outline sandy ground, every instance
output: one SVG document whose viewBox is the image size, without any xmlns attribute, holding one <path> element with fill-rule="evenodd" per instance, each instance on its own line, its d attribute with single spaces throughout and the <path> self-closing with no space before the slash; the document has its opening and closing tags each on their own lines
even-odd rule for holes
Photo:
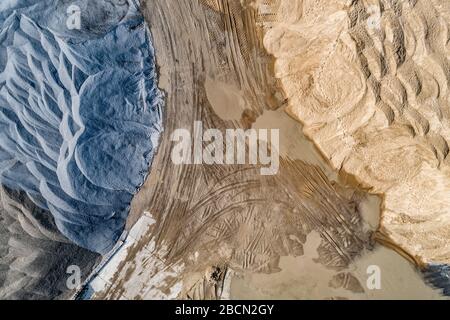
<svg viewBox="0 0 450 320">
<path fill-rule="evenodd" d="M 286 113 L 287 102 L 279 83 L 273 76 L 273 58 L 266 53 L 262 41 L 265 30 L 256 26 L 267 22 L 272 15 L 266 8 L 252 6 L 252 1 L 212 0 L 204 2 L 188 0 L 153 0 L 144 5 L 145 16 L 151 26 L 161 78 L 159 85 L 166 93 L 165 132 L 148 180 L 134 200 L 129 221 L 129 228 L 147 211 L 156 220 L 127 251 L 126 257 L 111 271 L 110 286 L 98 295 L 102 298 L 153 299 L 156 292 L 165 292 L 165 298 L 173 297 L 175 291 L 180 299 L 257 298 L 310 298 L 331 299 L 346 298 L 437 297 L 438 293 L 427 287 L 413 265 L 394 252 L 374 245 L 373 233 L 378 227 L 381 199 L 365 192 L 351 179 L 333 168 L 304 134 L 302 125 Z M 205 127 L 224 130 L 230 128 L 279 128 L 281 161 L 278 175 L 264 178 L 256 166 L 240 166 L 174 165 L 170 159 L 172 144 L 169 136 L 177 128 L 191 129 L 196 120 L 202 120 Z M 387 272 L 382 285 L 388 289 L 375 293 L 367 291 L 364 266 L 372 262 Z"/>
<path fill-rule="evenodd" d="M 409 300 L 424 299 L 428 300 L 443 299 L 441 294 L 425 284 L 419 272 L 406 260 L 394 251 L 378 245 L 374 250 L 365 252 L 351 263 L 348 268 L 337 274 L 331 270 L 314 261 L 318 256 L 317 250 L 321 241 L 320 235 L 312 232 L 308 237 L 305 247 L 305 255 L 298 257 L 287 256 L 280 259 L 280 272 L 272 274 L 259 274 L 245 273 L 232 276 L 230 298 L 248 300 L 254 299 L 269 300 L 292 300 L 299 299 L 303 300 L 342 299 L 362 300 L 369 299 L 382 299 Z M 368 279 L 367 269 L 375 264 L 381 271 L 381 289 L 368 289 L 366 284 Z"/>
</svg>

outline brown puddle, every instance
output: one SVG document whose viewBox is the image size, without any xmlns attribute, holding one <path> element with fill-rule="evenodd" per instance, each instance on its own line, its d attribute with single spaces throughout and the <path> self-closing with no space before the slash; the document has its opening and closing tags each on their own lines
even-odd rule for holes
<svg viewBox="0 0 450 320">
<path fill-rule="evenodd" d="M 391 249 L 378 245 L 371 251 L 366 251 L 345 270 L 338 274 L 313 260 L 318 257 L 317 250 L 321 240 L 318 234 L 313 233 L 308 236 L 305 248 L 305 254 L 300 257 L 282 257 L 280 261 L 281 272 L 270 274 L 239 273 L 231 275 L 231 283 L 230 298 L 237 300 L 248 300 L 255 299 L 259 300 L 282 299 L 292 300 L 299 299 L 303 300 L 324 299 L 350 299 L 363 300 L 368 299 L 417 300 L 445 299 L 439 292 L 426 285 L 417 269 L 408 261 Z M 370 290 L 365 286 L 369 277 L 367 273 L 368 267 L 375 265 L 381 269 L 381 289 Z M 341 275 L 346 277 L 346 283 L 337 281 Z M 333 282 L 337 282 L 338 286 L 334 286 Z"/>
</svg>

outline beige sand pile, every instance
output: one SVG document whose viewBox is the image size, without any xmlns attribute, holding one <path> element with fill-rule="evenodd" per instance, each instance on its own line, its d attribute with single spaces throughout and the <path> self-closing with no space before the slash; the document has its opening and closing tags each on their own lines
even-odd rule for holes
<svg viewBox="0 0 450 320">
<path fill-rule="evenodd" d="M 266 23 L 265 46 L 276 58 L 275 71 L 289 99 L 288 112 L 304 124 L 304 133 L 314 141 L 333 166 L 355 176 L 360 183 L 375 193 L 383 194 L 385 199 L 379 238 L 399 246 L 419 262 L 450 263 L 450 169 L 449 165 L 450 113 L 449 81 L 450 77 L 450 2 L 446 0 L 369 0 L 365 1 L 325 0 L 279 0 L 258 2 L 261 12 L 271 12 L 276 16 Z"/>
</svg>

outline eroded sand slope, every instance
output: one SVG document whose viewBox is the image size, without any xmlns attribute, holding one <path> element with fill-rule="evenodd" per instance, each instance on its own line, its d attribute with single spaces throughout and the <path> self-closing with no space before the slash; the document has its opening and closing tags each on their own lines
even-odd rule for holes
<svg viewBox="0 0 450 320">
<path fill-rule="evenodd" d="M 24 299 L 28 300 L 45 299 L 68 299 L 75 291 L 67 286 L 67 268 L 74 265 L 79 266 L 83 280 L 99 259 L 99 255 L 74 245 L 58 231 L 54 221 L 49 213 L 37 207 L 27 196 L 24 192 L 14 191 L 0 186 L 0 299 Z"/>
<path fill-rule="evenodd" d="M 334 167 L 355 176 L 362 185 L 385 196 L 379 239 L 399 246 L 420 262 L 450 263 L 450 190 L 449 145 L 450 134 L 449 109 L 450 47 L 449 40 L 450 2 L 443 0 L 378 1 L 304 0 L 271 1 L 270 9 L 274 16 L 266 24 L 265 46 L 276 58 L 276 75 L 281 81 L 289 100 L 288 112 L 303 123 L 305 134 L 315 142 Z"/>
</svg>

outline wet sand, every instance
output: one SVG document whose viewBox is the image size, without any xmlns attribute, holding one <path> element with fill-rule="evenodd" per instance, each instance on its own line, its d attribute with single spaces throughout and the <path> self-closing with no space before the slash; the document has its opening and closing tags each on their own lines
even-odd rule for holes
<svg viewBox="0 0 450 320">
<path fill-rule="evenodd" d="M 232 274 L 230 281 L 230 299 L 241 300 L 249 300 L 253 299 L 264 300 L 294 300 L 298 299 L 303 300 L 343 299 L 360 300 L 427 300 L 444 299 L 440 292 L 427 286 L 415 266 L 392 250 L 378 244 L 373 250 L 364 252 L 361 257 L 357 258 L 347 269 L 341 271 L 340 275 L 345 274 L 347 278 L 347 283 L 340 282 L 336 278 L 336 272 L 326 268 L 315 260 L 318 256 L 317 250 L 321 240 L 320 235 L 312 233 L 308 238 L 305 248 L 305 254 L 300 257 L 282 257 L 280 261 L 281 272 L 270 274 L 254 274 L 248 273 Z M 370 275 L 367 273 L 369 266 L 378 266 L 381 271 L 381 289 L 370 290 L 367 286 L 367 282 Z M 333 281 L 339 285 L 331 285 Z"/>
</svg>

